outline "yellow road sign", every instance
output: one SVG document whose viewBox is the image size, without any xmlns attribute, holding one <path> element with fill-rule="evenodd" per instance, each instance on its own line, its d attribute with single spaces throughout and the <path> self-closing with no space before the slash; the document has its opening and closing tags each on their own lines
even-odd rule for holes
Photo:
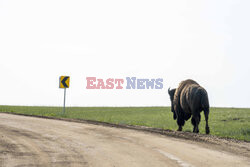
<svg viewBox="0 0 250 167">
<path fill-rule="evenodd" d="M 69 88 L 70 78 L 69 76 L 60 76 L 59 81 L 59 88 Z"/>
</svg>

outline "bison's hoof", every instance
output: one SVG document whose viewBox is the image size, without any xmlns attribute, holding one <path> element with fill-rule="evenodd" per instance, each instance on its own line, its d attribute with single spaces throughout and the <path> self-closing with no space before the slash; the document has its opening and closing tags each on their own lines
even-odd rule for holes
<svg viewBox="0 0 250 167">
<path fill-rule="evenodd" d="M 182 127 L 180 127 L 176 130 L 178 131 L 182 131 Z"/>
<path fill-rule="evenodd" d="M 193 133 L 199 133 L 199 129 L 194 128 L 193 131 Z"/>
<path fill-rule="evenodd" d="M 209 127 L 206 127 L 206 134 L 209 134 L 210 132 L 210 131 Z"/>
</svg>

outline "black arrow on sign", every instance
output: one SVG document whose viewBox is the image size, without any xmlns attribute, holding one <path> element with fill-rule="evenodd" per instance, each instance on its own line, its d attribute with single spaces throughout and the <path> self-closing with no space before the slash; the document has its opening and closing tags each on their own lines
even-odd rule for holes
<svg viewBox="0 0 250 167">
<path fill-rule="evenodd" d="M 61 82 L 65 88 L 66 88 L 70 87 L 65 83 L 69 77 L 64 77 L 64 78 Z"/>
</svg>

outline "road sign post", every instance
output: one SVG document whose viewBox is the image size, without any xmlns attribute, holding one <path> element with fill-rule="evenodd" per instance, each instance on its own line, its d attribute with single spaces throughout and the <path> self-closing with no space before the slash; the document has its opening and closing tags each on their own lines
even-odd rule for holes
<svg viewBox="0 0 250 167">
<path fill-rule="evenodd" d="M 63 110 L 63 115 L 65 113 L 65 109 L 66 97 L 66 88 L 64 88 L 64 97 Z"/>
<path fill-rule="evenodd" d="M 70 78 L 69 76 L 60 76 L 59 81 L 59 88 L 63 88 L 64 90 L 64 98 L 63 107 L 63 111 L 62 111 L 64 115 L 65 111 L 66 99 L 66 88 L 69 88 L 69 84 Z"/>
</svg>

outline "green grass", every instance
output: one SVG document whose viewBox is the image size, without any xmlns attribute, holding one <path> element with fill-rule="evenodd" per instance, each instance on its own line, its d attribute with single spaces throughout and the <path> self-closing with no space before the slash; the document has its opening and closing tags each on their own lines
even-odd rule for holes
<svg viewBox="0 0 250 167">
<path fill-rule="evenodd" d="M 65 114 L 62 114 L 62 107 L 48 107 L 14 106 L 0 106 L 0 112 L 18 113 L 30 115 L 34 115 L 54 117 L 61 118 L 69 118 L 76 119 L 93 120 L 112 123 L 118 124 L 137 125 L 159 128 L 165 129 L 176 130 L 177 126 L 176 122 L 171 118 L 173 117 L 169 107 L 70 107 L 66 108 Z M 210 108 L 209 123 L 211 134 L 217 136 L 237 139 L 241 140 L 250 141 L 250 109 L 232 108 Z M 199 127 L 200 133 L 205 134 L 205 125 L 204 116 L 202 112 L 201 118 L 201 122 Z M 190 120 L 188 120 L 182 130 L 191 132 L 193 127 L 192 126 Z"/>
</svg>

